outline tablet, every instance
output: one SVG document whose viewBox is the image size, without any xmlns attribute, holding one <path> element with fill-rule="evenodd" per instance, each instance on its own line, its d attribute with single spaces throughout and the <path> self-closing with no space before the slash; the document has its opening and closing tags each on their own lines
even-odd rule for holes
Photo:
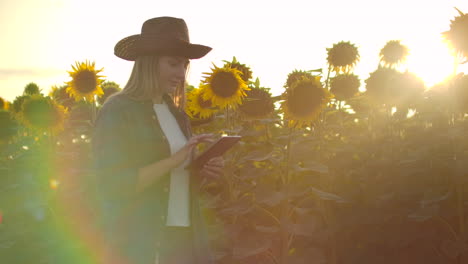
<svg viewBox="0 0 468 264">
<path fill-rule="evenodd" d="M 203 167 L 205 163 L 209 161 L 212 158 L 216 157 L 221 156 L 228 150 L 236 144 L 241 138 L 241 136 L 223 136 L 206 149 L 205 151 L 193 159 L 193 161 L 185 168 L 192 169 L 199 169 Z"/>
</svg>

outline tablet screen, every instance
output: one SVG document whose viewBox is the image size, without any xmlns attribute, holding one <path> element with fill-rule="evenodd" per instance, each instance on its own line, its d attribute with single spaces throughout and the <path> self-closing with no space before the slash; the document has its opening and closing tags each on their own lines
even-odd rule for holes
<svg viewBox="0 0 468 264">
<path fill-rule="evenodd" d="M 241 136 L 223 136 L 210 146 L 202 153 L 195 158 L 188 167 L 192 169 L 198 169 L 202 167 L 207 162 L 212 158 L 216 157 L 221 156 L 228 150 L 236 144 L 241 138 Z"/>
</svg>

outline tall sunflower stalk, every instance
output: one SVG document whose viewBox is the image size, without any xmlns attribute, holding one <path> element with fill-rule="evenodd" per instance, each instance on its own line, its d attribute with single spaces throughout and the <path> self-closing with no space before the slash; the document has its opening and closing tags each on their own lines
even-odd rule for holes
<svg viewBox="0 0 468 264">
<path fill-rule="evenodd" d="M 280 204 L 280 214 L 279 218 L 280 226 L 280 264 L 286 264 L 289 251 L 290 245 L 292 241 L 292 234 L 289 233 L 288 228 L 290 213 L 290 208 L 289 199 L 283 199 Z M 284 172 L 281 176 L 281 184 L 280 188 L 281 192 L 285 194 L 285 197 L 289 197 L 290 189 L 291 178 L 290 174 L 291 158 L 291 144 L 294 134 L 295 126 L 288 126 L 288 136 L 286 148 L 286 152 L 284 158 Z M 285 123 L 289 124 L 290 120 Z"/>
<path fill-rule="evenodd" d="M 466 61 L 468 58 L 468 40 L 467 36 L 468 30 L 468 13 L 464 13 L 455 7 L 459 15 L 452 20 L 451 19 L 450 30 L 442 33 L 444 38 L 449 42 L 454 52 L 454 57 L 453 76 L 457 76 L 458 67 L 460 62 L 460 58 L 463 57 Z M 454 179 L 454 183 L 456 188 L 457 198 L 457 203 L 456 205 L 458 213 L 459 227 L 460 236 L 463 242 L 467 238 L 465 222 L 464 201 L 462 178 L 462 174 L 457 169 Z M 456 166 L 461 162 L 458 158 L 457 154 L 460 150 L 458 145 L 456 144 L 455 135 L 457 133 L 451 133 L 452 135 L 450 139 L 453 151 L 454 159 Z M 451 106 L 451 119 L 450 125 L 452 131 L 456 131 L 457 119 L 457 112 L 453 103 Z M 451 89 L 451 97 L 455 99 L 455 89 Z"/>
</svg>

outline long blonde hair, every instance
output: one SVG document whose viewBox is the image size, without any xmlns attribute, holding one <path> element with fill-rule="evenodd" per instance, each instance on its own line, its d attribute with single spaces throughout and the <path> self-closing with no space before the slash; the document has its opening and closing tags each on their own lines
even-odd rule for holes
<svg viewBox="0 0 468 264">
<path fill-rule="evenodd" d="M 159 56 L 140 56 L 136 58 L 131 74 L 127 83 L 123 89 L 117 94 L 124 94 L 135 100 L 142 101 L 150 99 L 162 94 L 159 85 Z M 186 80 L 184 84 L 178 87 L 173 95 L 174 104 L 181 110 L 183 110 L 185 106 L 185 92 Z"/>
</svg>

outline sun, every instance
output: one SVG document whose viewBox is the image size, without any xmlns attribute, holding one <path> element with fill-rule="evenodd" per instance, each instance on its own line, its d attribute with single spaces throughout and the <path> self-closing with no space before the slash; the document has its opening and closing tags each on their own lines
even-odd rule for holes
<svg viewBox="0 0 468 264">
<path fill-rule="evenodd" d="M 408 70 L 414 73 L 424 81 L 426 88 L 430 88 L 436 84 L 444 81 L 449 77 L 454 74 L 455 68 L 455 60 L 454 56 L 449 49 L 446 43 L 441 39 L 435 39 L 431 41 L 414 41 L 414 43 L 410 44 L 410 53 L 407 60 L 407 64 Z"/>
</svg>

